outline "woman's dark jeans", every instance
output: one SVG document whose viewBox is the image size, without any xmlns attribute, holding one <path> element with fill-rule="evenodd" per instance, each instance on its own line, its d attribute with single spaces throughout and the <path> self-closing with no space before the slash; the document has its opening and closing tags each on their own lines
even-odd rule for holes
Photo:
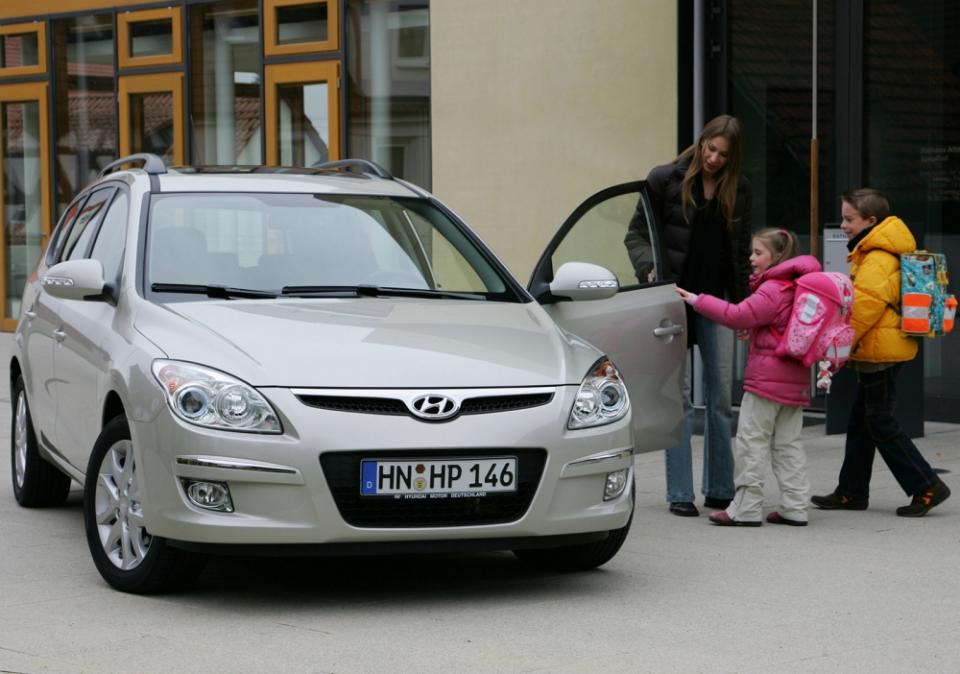
<svg viewBox="0 0 960 674">
<path fill-rule="evenodd" d="M 904 431 L 894 416 L 895 398 L 895 379 L 902 366 L 898 364 L 877 372 L 858 372 L 857 392 L 848 423 L 844 460 L 840 472 L 838 494 L 862 498 L 868 498 L 874 455 L 877 450 L 906 494 L 911 496 L 927 489 L 936 482 L 936 474 Z"/>
</svg>

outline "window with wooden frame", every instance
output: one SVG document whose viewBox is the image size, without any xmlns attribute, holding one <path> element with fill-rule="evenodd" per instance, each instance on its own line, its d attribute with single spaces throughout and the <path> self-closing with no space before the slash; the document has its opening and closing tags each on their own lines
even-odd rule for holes
<svg viewBox="0 0 960 674">
<path fill-rule="evenodd" d="M 339 50 L 339 0 L 263 0 L 264 14 L 264 53 L 266 57 Z"/>
<path fill-rule="evenodd" d="M 268 165 L 309 166 L 322 162 L 340 159 L 339 82 L 339 62 L 334 60 L 304 63 L 267 65 L 265 70 L 266 86 L 265 125 L 264 129 Z"/>
<path fill-rule="evenodd" d="M 179 65 L 182 61 L 182 11 L 180 7 L 170 7 L 161 9 L 118 12 L 117 17 L 117 49 L 119 68 L 167 65 Z"/>
<path fill-rule="evenodd" d="M 26 279 L 40 257 L 50 233 L 50 176 L 48 134 L 48 85 L 44 82 L 0 85 L 0 211 L 2 215 L 2 243 L 0 249 L 0 331 L 15 330 L 21 308 L 20 303 Z"/>
<path fill-rule="evenodd" d="M 0 26 L 0 78 L 36 75 L 44 75 L 47 70 L 46 23 L 41 21 L 29 23 L 13 24 Z"/>
<path fill-rule="evenodd" d="M 183 76 L 181 72 L 120 76 L 118 86 L 120 126 L 120 155 L 126 155 L 143 152 L 149 152 L 159 155 L 167 165 L 185 163 L 184 143 Z"/>
</svg>

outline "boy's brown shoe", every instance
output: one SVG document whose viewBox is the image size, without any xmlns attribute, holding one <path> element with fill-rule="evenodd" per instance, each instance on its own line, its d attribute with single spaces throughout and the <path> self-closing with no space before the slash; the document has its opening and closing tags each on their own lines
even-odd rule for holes
<svg viewBox="0 0 960 674">
<path fill-rule="evenodd" d="M 864 510 L 868 509 L 868 499 L 864 497 L 858 497 L 843 495 L 836 492 L 822 496 L 815 495 L 811 497 L 811 503 L 821 509 Z"/>
<path fill-rule="evenodd" d="M 922 517 L 931 509 L 944 501 L 950 496 L 951 492 L 947 485 L 937 478 L 935 483 L 929 488 L 914 495 L 912 501 L 909 505 L 901 507 L 896 510 L 896 515 L 907 517 Z"/>
</svg>

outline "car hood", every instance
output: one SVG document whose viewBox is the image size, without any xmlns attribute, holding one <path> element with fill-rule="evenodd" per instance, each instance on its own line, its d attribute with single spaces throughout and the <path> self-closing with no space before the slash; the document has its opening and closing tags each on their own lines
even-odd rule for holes
<svg viewBox="0 0 960 674">
<path fill-rule="evenodd" d="M 321 299 L 193 301 L 160 305 L 147 303 L 137 316 L 136 329 L 171 358 L 199 363 L 218 369 L 258 386 L 357 388 L 435 388 L 527 386 L 577 384 L 600 355 L 593 347 L 561 331 L 539 305 L 478 301 L 365 298 Z"/>
</svg>

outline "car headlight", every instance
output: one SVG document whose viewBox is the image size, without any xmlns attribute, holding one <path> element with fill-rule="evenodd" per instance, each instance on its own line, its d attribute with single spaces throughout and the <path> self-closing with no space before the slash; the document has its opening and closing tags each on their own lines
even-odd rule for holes
<svg viewBox="0 0 960 674">
<path fill-rule="evenodd" d="M 152 372 L 165 391 L 168 404 L 176 415 L 189 423 L 217 429 L 265 433 L 282 433 L 282 427 L 274 410 L 262 395 L 250 386 L 235 378 L 220 371 L 186 362 L 158 359 L 152 363 Z"/>
<path fill-rule="evenodd" d="M 582 381 L 569 416 L 568 429 L 579 429 L 611 423 L 624 417 L 629 410 L 629 397 L 625 386 L 614 364 L 608 358 L 602 358 L 593 365 Z"/>
</svg>

